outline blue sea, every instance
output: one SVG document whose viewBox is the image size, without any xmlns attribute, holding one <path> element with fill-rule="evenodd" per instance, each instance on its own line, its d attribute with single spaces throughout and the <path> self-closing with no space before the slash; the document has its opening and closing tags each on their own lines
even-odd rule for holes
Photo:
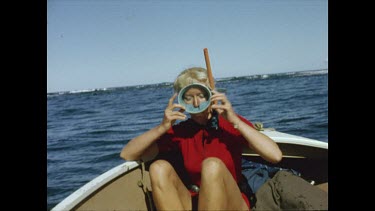
<svg viewBox="0 0 375 211">
<path fill-rule="evenodd" d="M 65 92 L 47 93 L 47 210 L 49 210 L 80 187 L 106 171 L 124 162 L 119 156 L 120 151 L 129 140 L 155 126 L 161 122 L 168 100 L 173 94 L 172 82 L 158 84 L 96 89 Z M 271 127 L 279 131 L 322 141 L 328 143 L 328 69 L 316 70 L 225 78 L 216 79 L 216 87 L 224 89 L 236 112 L 240 114 L 252 122 L 262 122 L 266 128 Z"/>
</svg>

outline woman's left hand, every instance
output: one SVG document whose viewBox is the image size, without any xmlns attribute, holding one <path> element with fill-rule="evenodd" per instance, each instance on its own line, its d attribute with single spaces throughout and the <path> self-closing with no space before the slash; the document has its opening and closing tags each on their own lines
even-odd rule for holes
<svg viewBox="0 0 375 211">
<path fill-rule="evenodd" d="M 211 107 L 211 108 L 216 110 L 217 111 L 219 115 L 221 115 L 232 124 L 237 124 L 240 120 L 238 116 L 235 113 L 230 102 L 224 93 L 216 92 L 218 91 L 213 90 L 212 92 L 213 94 L 211 98 L 211 102 L 214 104 Z M 221 104 L 218 103 L 221 102 Z"/>
</svg>

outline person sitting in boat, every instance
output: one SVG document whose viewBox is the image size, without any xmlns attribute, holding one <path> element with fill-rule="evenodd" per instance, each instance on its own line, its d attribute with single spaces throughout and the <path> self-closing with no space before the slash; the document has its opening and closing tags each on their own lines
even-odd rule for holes
<svg viewBox="0 0 375 211">
<path fill-rule="evenodd" d="M 126 160 L 149 160 L 156 157 L 160 153 L 178 151 L 182 155 L 184 168 L 192 185 L 186 186 L 172 164 L 166 160 L 156 160 L 150 166 L 149 170 L 151 181 L 153 200 L 157 210 L 250 210 L 251 205 L 246 193 L 239 186 L 241 178 L 241 167 L 242 149 L 249 146 L 265 160 L 271 163 L 279 163 L 282 158 L 282 153 L 278 146 L 272 139 L 256 130 L 251 122 L 235 112 L 225 94 L 211 89 L 206 69 L 197 67 L 187 69 L 180 73 L 174 83 L 175 94 L 170 98 L 164 113 L 164 117 L 161 123 L 155 127 L 129 141 L 121 151 L 120 156 Z M 180 103 L 173 103 L 178 95 Z M 271 188 L 262 188 L 268 191 L 277 191 Z M 185 115 L 185 111 L 191 114 L 189 118 Z M 282 177 L 289 175 L 283 172 Z"/>
<path fill-rule="evenodd" d="M 248 189 L 244 187 L 243 176 L 241 172 L 242 150 L 245 146 L 251 148 L 265 160 L 271 163 L 279 163 L 282 158 L 282 152 L 276 143 L 267 136 L 257 131 L 252 123 L 234 111 L 230 102 L 224 93 L 220 93 L 211 89 L 206 69 L 196 67 L 187 69 L 180 73 L 175 81 L 173 86 L 175 93 L 170 99 L 164 113 L 164 117 L 161 123 L 152 129 L 130 140 L 121 151 L 120 156 L 126 160 L 150 160 L 161 154 L 170 153 L 173 157 L 177 151 L 182 157 L 180 165 L 176 166 L 176 162 L 171 163 L 164 159 L 156 159 L 150 166 L 149 170 L 151 181 L 153 201 L 158 210 L 248 210 L 282 210 L 328 210 L 328 193 L 312 185 L 303 179 L 286 171 L 279 171 L 256 191 L 256 204 L 254 200 L 250 204 Z M 181 174 L 178 167 L 182 165 L 186 173 L 190 184 L 186 184 L 185 174 Z M 185 111 L 190 113 L 190 119 L 185 115 Z M 174 103 L 177 96 L 179 103 Z M 174 124 L 177 120 L 180 123 Z"/>
</svg>

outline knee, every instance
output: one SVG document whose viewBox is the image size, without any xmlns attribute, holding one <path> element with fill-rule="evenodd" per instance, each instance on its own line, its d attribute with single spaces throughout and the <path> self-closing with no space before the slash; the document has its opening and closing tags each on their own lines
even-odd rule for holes
<svg viewBox="0 0 375 211">
<path fill-rule="evenodd" d="M 223 176 L 224 167 L 225 168 L 226 168 L 225 164 L 219 158 L 211 157 L 206 159 L 205 159 L 202 164 L 202 173 L 201 177 L 203 181 L 204 180 L 206 179 L 210 181 L 217 179 Z"/>
<path fill-rule="evenodd" d="M 168 179 L 168 176 L 173 168 L 171 164 L 167 161 L 163 160 L 156 160 L 150 165 L 149 172 L 151 180 L 152 181 L 160 181 L 164 179 Z"/>
</svg>

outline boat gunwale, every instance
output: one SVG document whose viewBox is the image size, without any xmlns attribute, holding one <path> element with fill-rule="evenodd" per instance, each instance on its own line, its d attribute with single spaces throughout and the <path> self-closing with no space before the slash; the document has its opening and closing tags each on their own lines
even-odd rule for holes
<svg viewBox="0 0 375 211">
<path fill-rule="evenodd" d="M 320 141 L 313 139 L 306 138 L 301 136 L 292 135 L 287 133 L 283 133 L 278 131 L 270 130 L 259 131 L 268 136 L 277 143 L 281 143 L 299 145 L 317 148 L 327 149 L 328 151 L 328 143 L 326 142 Z"/>
<path fill-rule="evenodd" d="M 95 178 L 87 183 L 71 194 L 62 201 L 52 208 L 51 211 L 68 210 L 72 209 L 80 203 L 86 198 L 112 180 L 119 176 L 136 168 L 140 165 L 141 161 L 127 161 L 123 163 L 116 166 Z"/>
</svg>

